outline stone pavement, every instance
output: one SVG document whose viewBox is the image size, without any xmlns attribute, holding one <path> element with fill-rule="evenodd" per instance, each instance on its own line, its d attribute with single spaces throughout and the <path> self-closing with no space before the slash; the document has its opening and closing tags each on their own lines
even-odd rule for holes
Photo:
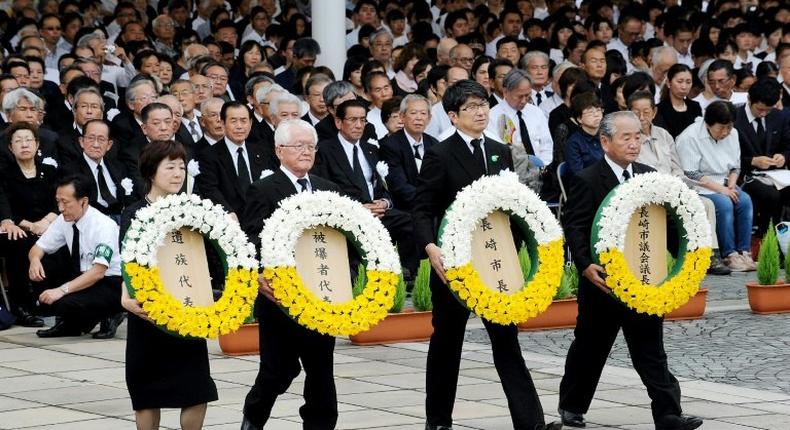
<svg viewBox="0 0 790 430">
<path fill-rule="evenodd" d="M 790 315 L 760 316 L 749 314 L 743 287 L 746 275 L 706 279 L 711 291 L 705 318 L 698 321 L 666 323 L 665 341 L 671 367 L 681 381 L 684 411 L 707 418 L 702 429 L 718 430 L 755 429 L 790 429 L 790 327 Z M 98 341 L 88 338 L 37 339 L 33 329 L 15 328 L 0 333 L 0 429 L 26 428 L 68 430 L 113 430 L 134 429 L 133 415 L 124 380 L 125 323 L 114 341 Z M 339 429 L 423 429 L 426 342 L 373 347 L 357 347 L 339 338 L 335 356 L 335 372 L 340 405 Z M 495 369 L 487 337 L 480 321 L 472 318 L 468 326 L 455 412 L 455 429 L 495 430 L 512 428 L 505 399 Z M 632 370 L 624 344 L 616 343 L 587 418 L 590 428 L 629 429 L 653 429 L 649 400 L 636 373 Z M 257 356 L 233 358 L 223 356 L 215 342 L 210 342 L 211 368 L 219 389 L 220 400 L 209 405 L 205 429 L 238 429 L 243 399 L 257 372 Z M 521 334 L 522 348 L 540 394 L 547 419 L 556 419 L 557 391 L 572 330 L 555 330 Z M 301 376 L 277 403 L 268 429 L 301 429 L 298 411 L 303 381 Z M 162 428 L 178 428 L 178 411 L 166 409 L 162 416 Z"/>
</svg>

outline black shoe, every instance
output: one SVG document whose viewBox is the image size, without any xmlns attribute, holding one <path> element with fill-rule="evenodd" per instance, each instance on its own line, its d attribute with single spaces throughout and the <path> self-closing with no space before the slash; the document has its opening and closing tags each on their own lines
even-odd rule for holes
<svg viewBox="0 0 790 430">
<path fill-rule="evenodd" d="M 425 428 L 425 430 L 452 430 L 452 427 L 448 426 L 434 426 L 426 423 Z"/>
<path fill-rule="evenodd" d="M 41 338 L 52 338 L 57 337 L 76 336 L 80 336 L 84 333 L 78 328 L 73 326 L 66 323 L 62 320 L 60 320 L 52 327 L 48 329 L 38 330 L 36 333 L 37 336 Z"/>
<path fill-rule="evenodd" d="M 26 309 L 18 308 L 15 314 L 17 318 L 15 324 L 19 326 L 26 327 L 44 327 L 44 322 L 41 318 L 29 313 Z"/>
<path fill-rule="evenodd" d="M 586 423 L 583 414 L 564 410 L 560 408 L 558 410 L 562 423 L 563 424 L 572 427 L 582 428 L 586 427 Z"/>
<path fill-rule="evenodd" d="M 563 423 L 559 422 L 552 422 L 548 424 L 547 424 L 542 428 L 545 430 L 561 430 L 563 427 Z"/>
<path fill-rule="evenodd" d="M 732 270 L 724 264 L 718 255 L 711 256 L 711 260 L 709 268 L 707 274 L 723 276 L 730 275 Z"/>
<path fill-rule="evenodd" d="M 663 416 L 656 420 L 656 430 L 692 430 L 698 428 L 703 424 L 703 420 L 699 417 L 687 415 L 682 415 L 678 416 L 674 415 L 669 415 L 667 416 Z"/>
<path fill-rule="evenodd" d="M 116 331 L 118 327 L 121 323 L 125 317 L 125 313 L 121 312 L 121 313 L 111 317 L 103 319 L 101 322 L 99 331 L 93 334 L 92 337 L 95 339 L 110 339 L 115 337 Z"/>
<path fill-rule="evenodd" d="M 251 423 L 245 415 L 242 421 L 240 430 L 262 430 L 262 428 L 255 425 Z"/>
</svg>

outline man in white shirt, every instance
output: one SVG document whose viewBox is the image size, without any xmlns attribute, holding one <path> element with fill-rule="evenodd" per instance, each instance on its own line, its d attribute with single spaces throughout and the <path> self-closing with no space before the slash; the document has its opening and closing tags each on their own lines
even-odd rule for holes
<svg viewBox="0 0 790 430">
<path fill-rule="evenodd" d="M 377 5 L 373 0 L 362 0 L 357 2 L 354 9 L 355 27 L 346 37 L 346 49 L 347 49 L 358 43 L 359 30 L 362 25 L 368 24 L 378 28 Z"/>
<path fill-rule="evenodd" d="M 39 294 L 39 301 L 42 305 L 49 306 L 59 318 L 52 328 L 36 331 L 39 337 L 79 336 L 92 330 L 99 320 L 112 316 L 112 323 L 95 334 L 95 338 L 114 338 L 115 331 L 123 316 L 120 303 L 121 287 L 119 241 L 119 228 L 115 222 L 89 205 L 89 195 L 90 186 L 87 180 L 80 176 L 68 176 L 60 181 L 55 194 L 61 213 L 31 249 L 29 253 L 30 266 L 29 275 L 31 280 L 47 287 Z M 64 247 L 68 249 L 69 256 L 66 268 L 61 267 L 61 279 L 56 279 L 57 270 L 51 270 L 48 263 L 46 271 L 42 261 L 45 255 L 53 254 Z"/>
<path fill-rule="evenodd" d="M 668 71 L 673 65 L 678 63 L 678 54 L 674 47 L 667 46 L 657 48 L 652 51 L 651 60 L 650 73 L 653 78 L 656 89 L 655 96 L 655 102 L 659 103 L 662 88 Z"/>
<path fill-rule="evenodd" d="M 382 72 L 373 72 L 362 78 L 363 82 L 364 88 L 371 100 L 371 104 L 370 109 L 367 114 L 367 122 L 373 124 L 376 130 L 377 139 L 382 139 L 389 133 L 381 118 L 381 107 L 385 101 L 393 98 L 393 90 L 390 80 L 386 74 Z"/>
<path fill-rule="evenodd" d="M 545 166 L 550 164 L 553 158 L 553 141 L 548 126 L 548 121 L 539 108 L 529 103 L 532 89 L 531 79 L 527 73 L 520 69 L 512 69 L 504 79 L 504 95 L 503 102 L 491 109 L 487 130 L 497 136 L 498 140 L 510 146 L 513 153 L 516 171 L 527 168 L 527 155 L 535 156 L 541 160 Z"/>
<path fill-rule="evenodd" d="M 633 71 L 633 66 L 629 60 L 629 55 L 628 48 L 633 42 L 641 39 L 644 29 L 644 24 L 642 20 L 635 16 L 621 16 L 618 25 L 618 37 L 613 38 L 607 45 L 607 50 L 614 49 L 620 52 L 628 65 L 629 72 Z"/>
<path fill-rule="evenodd" d="M 171 94 L 177 98 L 183 109 L 183 113 L 181 121 L 191 136 L 194 142 L 198 142 L 204 135 L 199 123 L 199 117 L 195 108 L 196 104 L 195 99 L 195 93 L 192 82 L 185 80 L 176 80 L 171 84 L 170 89 Z"/>
<path fill-rule="evenodd" d="M 549 85 L 549 56 L 540 51 L 530 51 L 521 59 L 522 68 L 528 72 L 531 79 L 532 85 L 531 98 L 530 103 L 539 106 L 546 100 L 552 97 L 554 94 Z"/>
<path fill-rule="evenodd" d="M 690 47 L 694 37 L 693 29 L 689 22 L 685 20 L 677 20 L 677 22 L 671 20 L 665 24 L 665 33 L 668 44 L 677 50 L 677 62 L 684 64 L 693 69 L 695 67 L 693 58 L 690 52 Z"/>
<path fill-rule="evenodd" d="M 224 126 L 219 115 L 224 101 L 218 98 L 211 98 L 201 103 L 201 111 L 200 122 L 203 132 L 202 142 L 197 143 L 199 147 L 213 146 L 218 141 L 224 138 Z"/>
<path fill-rule="evenodd" d="M 444 109 L 441 101 L 431 106 L 431 119 L 425 132 L 435 137 L 441 142 L 444 136 L 448 136 L 454 133 L 455 130 L 450 121 L 448 114 Z M 448 87 L 461 80 L 469 79 L 469 74 L 465 69 L 458 67 L 452 67 L 447 71 L 446 86 Z"/>
<path fill-rule="evenodd" d="M 735 85 L 735 73 L 733 65 L 729 60 L 715 60 L 709 65 L 706 76 L 709 86 L 714 94 L 714 98 L 708 99 L 704 96 L 704 92 L 695 97 L 693 100 L 699 103 L 704 113 L 708 105 L 715 101 L 720 100 L 728 101 L 737 107 L 746 103 L 748 99 L 747 93 L 734 92 L 733 89 Z"/>
</svg>

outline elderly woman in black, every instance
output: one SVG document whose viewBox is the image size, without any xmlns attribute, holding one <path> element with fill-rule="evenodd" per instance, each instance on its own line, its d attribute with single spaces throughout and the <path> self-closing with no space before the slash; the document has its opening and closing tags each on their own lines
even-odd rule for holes
<svg viewBox="0 0 790 430">
<path fill-rule="evenodd" d="M 34 315 L 35 299 L 27 274 L 29 265 L 28 252 L 40 235 L 44 233 L 57 216 L 57 206 L 55 200 L 55 184 L 57 180 L 57 162 L 50 158 L 38 159 L 39 140 L 37 127 L 30 123 L 20 122 L 10 126 L 6 134 L 6 142 L 16 161 L 0 172 L 0 183 L 8 203 L 7 208 L 9 213 L 0 226 L 5 233 L 2 239 L 8 266 L 14 270 L 7 270 L 10 286 L 9 293 L 12 304 L 12 311 L 16 316 L 18 325 L 29 327 L 43 327 L 43 320 Z"/>
</svg>

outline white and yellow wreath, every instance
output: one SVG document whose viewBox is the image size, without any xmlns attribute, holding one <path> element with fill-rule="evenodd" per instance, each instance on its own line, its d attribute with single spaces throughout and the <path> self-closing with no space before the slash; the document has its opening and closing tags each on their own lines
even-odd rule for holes
<svg viewBox="0 0 790 430">
<path fill-rule="evenodd" d="M 540 314 L 548 308 L 559 286 L 563 271 L 563 237 L 561 227 L 548 207 L 532 190 L 520 183 L 515 172 L 504 171 L 496 176 L 485 176 L 461 190 L 446 214 L 440 232 L 440 242 L 448 283 L 451 290 L 469 309 L 479 316 L 493 322 L 505 325 L 521 323 Z M 526 226 L 528 251 L 533 261 L 531 274 L 521 290 L 511 295 L 498 292 L 486 286 L 471 261 L 472 253 L 472 235 L 482 219 L 495 210 L 503 210 Z"/>
<path fill-rule="evenodd" d="M 313 193 L 300 193 L 281 201 L 280 206 L 266 221 L 261 234 L 261 263 L 264 269 L 264 275 L 281 307 L 300 324 L 310 329 L 333 336 L 353 335 L 368 330 L 386 317 L 392 305 L 400 272 L 400 263 L 398 255 L 387 231 L 378 219 L 367 209 L 357 202 L 333 192 L 317 191 Z M 366 261 L 367 283 L 362 293 L 348 302 L 335 304 L 326 302 L 306 288 L 296 270 L 295 248 L 297 240 L 305 230 L 323 225 L 337 229 L 350 236 L 355 244 L 359 246 L 362 256 Z"/>
<path fill-rule="evenodd" d="M 221 206 L 193 195 L 177 194 L 165 197 L 138 211 L 125 235 L 121 251 L 123 275 L 131 296 L 137 299 L 153 321 L 166 331 L 186 337 L 212 338 L 235 331 L 250 317 L 258 289 L 257 278 L 258 263 L 254 256 L 254 248 L 239 226 Z M 169 233 L 184 227 L 188 227 L 201 233 L 217 246 L 227 271 L 223 296 L 211 306 L 185 306 L 166 291 L 162 283 L 156 259 L 157 251 Z"/>
<path fill-rule="evenodd" d="M 606 282 L 616 297 L 630 308 L 642 313 L 662 316 L 680 307 L 696 294 L 710 264 L 711 248 L 711 227 L 707 219 L 700 197 L 679 179 L 673 176 L 656 172 L 637 175 L 613 189 L 600 206 L 593 223 L 591 242 L 599 263 L 603 266 L 607 275 Z M 643 283 L 629 268 L 624 255 L 626 233 L 632 214 L 644 206 L 651 204 L 664 205 L 669 213 L 679 224 L 680 248 L 676 263 L 666 279 L 657 286 Z"/>
</svg>

